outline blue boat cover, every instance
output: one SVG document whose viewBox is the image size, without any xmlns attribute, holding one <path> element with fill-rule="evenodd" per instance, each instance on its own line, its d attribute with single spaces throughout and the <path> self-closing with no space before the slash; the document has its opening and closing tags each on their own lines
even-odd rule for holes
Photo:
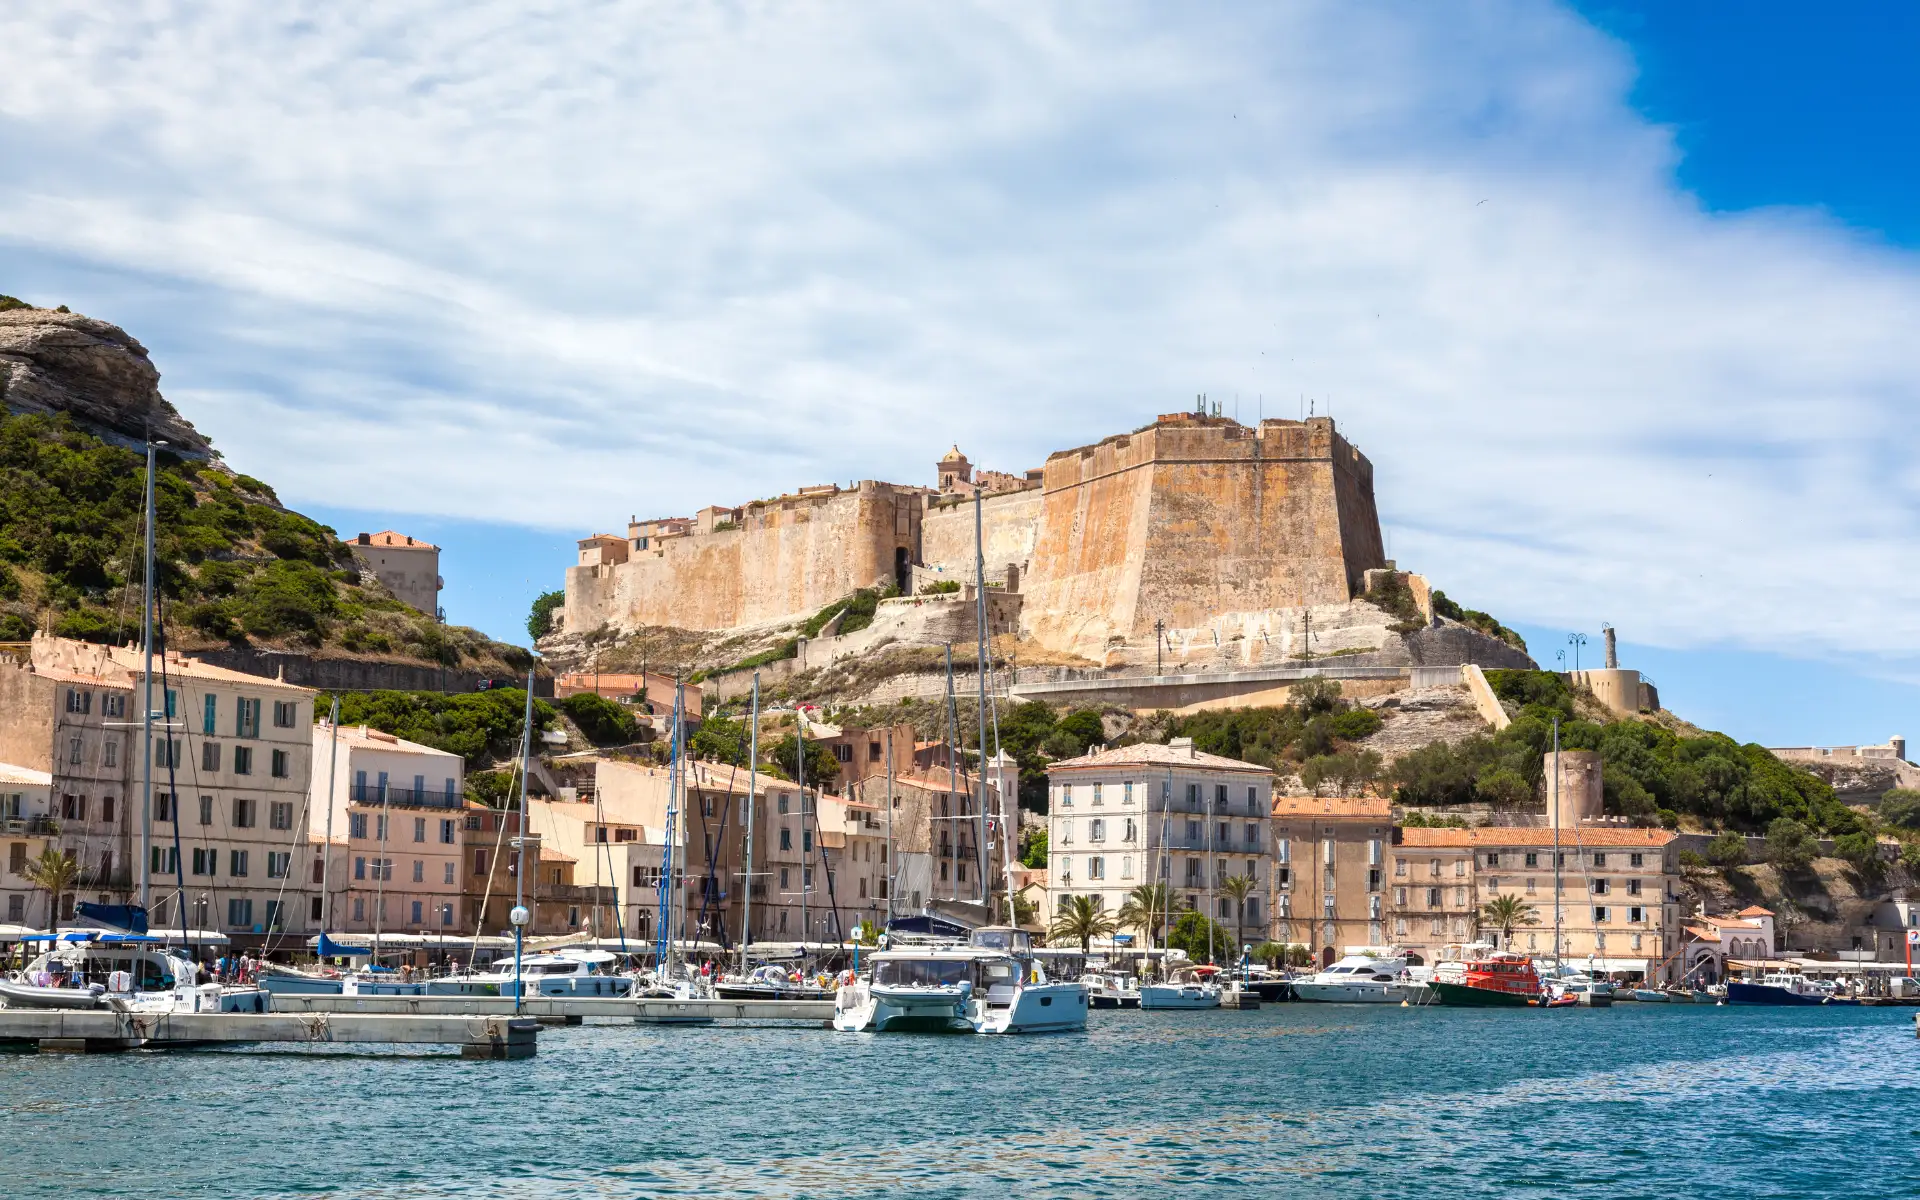
<svg viewBox="0 0 1920 1200">
<path fill-rule="evenodd" d="M 964 938 L 970 934 L 969 928 L 956 922 L 926 914 L 905 917 L 896 917 L 886 923 L 886 931 L 926 936 Z"/>
<path fill-rule="evenodd" d="M 324 958 L 345 957 L 371 957 L 371 950 L 365 947 L 345 946 L 331 940 L 324 931 L 318 935 L 317 955 Z"/>
<path fill-rule="evenodd" d="M 136 904 L 114 905 L 81 902 L 76 906 L 80 918 L 136 934 L 145 934 L 149 932 L 148 914 L 144 907 Z"/>
</svg>

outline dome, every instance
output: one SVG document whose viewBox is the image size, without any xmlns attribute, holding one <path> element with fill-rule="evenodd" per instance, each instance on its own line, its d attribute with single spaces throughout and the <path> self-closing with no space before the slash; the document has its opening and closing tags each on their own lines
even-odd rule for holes
<svg viewBox="0 0 1920 1200">
<path fill-rule="evenodd" d="M 966 461 L 966 456 L 958 450 L 957 443 L 947 454 L 942 457 L 941 462 Z"/>
</svg>

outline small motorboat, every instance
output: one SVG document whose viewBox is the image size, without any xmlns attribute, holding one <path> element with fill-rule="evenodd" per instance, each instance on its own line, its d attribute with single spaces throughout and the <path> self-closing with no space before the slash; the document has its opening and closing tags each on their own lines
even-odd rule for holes
<svg viewBox="0 0 1920 1200">
<path fill-rule="evenodd" d="M 1222 991 L 1214 978 L 1219 968 L 1203 966 L 1177 968 L 1165 982 L 1143 984 L 1140 989 L 1140 1008 L 1144 1010 L 1196 1010 L 1221 1008 Z"/>
<path fill-rule="evenodd" d="M 1644 1003 L 1669 1003 L 1673 999 L 1667 992 L 1657 989 L 1647 988 L 1629 989 L 1633 1000 Z"/>
<path fill-rule="evenodd" d="M 4 1002 L 5 1007 L 60 1010 L 90 1010 L 103 1007 L 106 993 L 106 986 L 96 983 L 83 988 L 44 986 L 8 981 L 0 981 L 0 1001 Z"/>
</svg>

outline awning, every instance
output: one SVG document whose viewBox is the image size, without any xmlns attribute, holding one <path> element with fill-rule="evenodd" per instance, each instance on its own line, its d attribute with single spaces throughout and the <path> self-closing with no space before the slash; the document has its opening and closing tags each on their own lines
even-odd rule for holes
<svg viewBox="0 0 1920 1200">
<path fill-rule="evenodd" d="M 1614 973 L 1636 972 L 1648 975 L 1655 961 L 1647 958 L 1606 958 L 1598 957 L 1584 958 L 1569 956 L 1564 959 L 1566 966 L 1579 968 L 1591 972 Z"/>
</svg>

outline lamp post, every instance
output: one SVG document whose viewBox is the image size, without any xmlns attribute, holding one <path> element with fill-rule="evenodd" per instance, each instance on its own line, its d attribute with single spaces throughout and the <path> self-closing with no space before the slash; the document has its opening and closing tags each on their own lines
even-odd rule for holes
<svg viewBox="0 0 1920 1200">
<path fill-rule="evenodd" d="M 523 905 L 517 905 L 509 912 L 509 919 L 514 928 L 515 942 L 515 979 L 514 1012 L 517 1017 L 522 1012 L 523 988 L 521 971 L 522 957 L 523 932 L 530 915 L 528 909 Z"/>
<path fill-rule="evenodd" d="M 1589 641 L 1584 633 L 1574 633 L 1569 635 L 1568 642 L 1573 648 L 1574 653 L 1575 673 L 1580 673 L 1579 661 L 1580 649 Z"/>
</svg>

